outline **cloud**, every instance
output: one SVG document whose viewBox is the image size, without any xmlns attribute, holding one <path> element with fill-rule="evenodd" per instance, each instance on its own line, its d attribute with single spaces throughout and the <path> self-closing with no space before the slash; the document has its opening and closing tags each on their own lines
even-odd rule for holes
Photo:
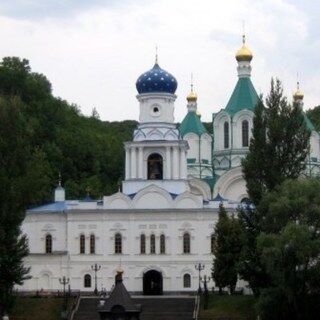
<svg viewBox="0 0 320 320">
<path fill-rule="evenodd" d="M 135 81 L 141 73 L 152 67 L 154 61 L 155 45 L 158 44 L 160 65 L 174 75 L 178 81 L 176 108 L 176 121 L 181 121 L 186 113 L 185 98 L 189 91 L 190 73 L 194 74 L 195 88 L 199 97 L 199 108 L 205 121 L 210 121 L 212 112 L 216 112 L 226 105 L 237 80 L 235 54 L 241 44 L 242 20 L 246 20 L 246 29 L 248 44 L 254 53 L 252 79 L 258 92 L 268 92 L 271 76 L 278 76 L 283 82 L 287 93 L 290 97 L 295 87 L 297 70 L 299 72 L 302 88 L 305 93 L 305 103 L 308 108 L 319 103 L 318 85 L 320 76 L 313 71 L 320 67 L 317 56 L 320 48 L 319 40 L 313 27 L 317 22 L 314 6 L 305 10 L 292 1 L 274 0 L 204 1 L 140 1 L 55 1 L 56 5 L 40 6 L 39 4 L 49 2 L 16 0 L 0 19 L 1 56 L 13 55 L 28 58 L 34 71 L 44 73 L 53 84 L 54 94 L 82 106 L 82 112 L 88 115 L 95 106 L 103 120 L 138 119 L 139 108 L 136 98 Z M 9 13 L 14 11 L 18 3 L 22 4 L 16 15 Z M 41 12 L 49 12 L 41 17 Z"/>
</svg>

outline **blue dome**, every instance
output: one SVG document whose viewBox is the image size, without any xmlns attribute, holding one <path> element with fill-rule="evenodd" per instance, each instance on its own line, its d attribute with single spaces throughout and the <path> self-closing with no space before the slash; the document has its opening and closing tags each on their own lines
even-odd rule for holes
<svg viewBox="0 0 320 320">
<path fill-rule="evenodd" d="M 167 93 L 174 94 L 177 88 L 177 82 L 174 76 L 168 72 L 159 67 L 158 63 L 155 63 L 152 69 L 144 73 L 137 79 L 136 83 L 136 87 L 139 94 L 148 93 L 164 92 Z"/>
</svg>

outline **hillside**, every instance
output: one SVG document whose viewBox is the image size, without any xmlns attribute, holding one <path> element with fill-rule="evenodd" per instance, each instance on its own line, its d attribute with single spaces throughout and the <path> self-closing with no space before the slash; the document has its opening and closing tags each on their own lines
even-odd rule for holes
<svg viewBox="0 0 320 320">
<path fill-rule="evenodd" d="M 59 172 L 61 172 L 63 184 L 66 188 L 67 198 L 84 198 L 88 192 L 93 198 L 98 198 L 105 194 L 109 194 L 117 190 L 119 181 L 123 176 L 123 166 L 124 160 L 123 141 L 131 139 L 133 130 L 136 125 L 136 121 L 110 122 L 104 122 L 93 116 L 87 117 L 81 114 L 78 107 L 52 95 L 51 84 L 44 75 L 32 72 L 28 61 L 14 58 L 4 58 L 0 65 L 0 136 L 1 164 L 4 171 L 1 177 L 17 178 L 22 185 L 25 206 L 52 201 L 52 189 L 57 185 Z"/>
</svg>

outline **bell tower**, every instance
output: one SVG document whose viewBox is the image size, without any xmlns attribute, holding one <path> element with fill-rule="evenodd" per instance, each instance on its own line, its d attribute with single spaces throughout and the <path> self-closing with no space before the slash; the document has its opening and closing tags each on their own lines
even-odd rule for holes
<svg viewBox="0 0 320 320">
<path fill-rule="evenodd" d="M 133 135 L 133 141 L 125 143 L 126 158 L 125 173 L 125 181 L 123 181 L 123 192 L 126 194 L 133 194 L 153 183 L 173 194 L 179 194 L 189 189 L 187 178 L 187 165 L 186 154 L 188 147 L 188 143 L 180 138 L 179 130 L 174 122 L 174 104 L 176 97 L 175 92 L 177 88 L 177 82 L 174 76 L 160 67 L 157 56 L 153 68 L 140 75 L 136 82 L 136 86 L 138 93 L 136 97 L 139 103 L 140 108 L 139 123 Z"/>
</svg>

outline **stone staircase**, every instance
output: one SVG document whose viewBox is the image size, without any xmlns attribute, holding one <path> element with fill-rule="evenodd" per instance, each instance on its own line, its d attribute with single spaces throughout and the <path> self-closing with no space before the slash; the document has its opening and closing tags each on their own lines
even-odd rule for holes
<svg viewBox="0 0 320 320">
<path fill-rule="evenodd" d="M 175 297 L 165 296 L 157 297 L 133 296 L 132 299 L 135 304 L 140 304 L 142 308 L 142 311 L 140 315 L 140 320 L 192 320 L 195 306 L 195 297 L 184 297 L 179 296 Z M 72 320 L 101 320 L 97 311 L 97 306 L 99 302 L 99 298 L 82 297 L 80 301 L 79 306 Z"/>
</svg>

